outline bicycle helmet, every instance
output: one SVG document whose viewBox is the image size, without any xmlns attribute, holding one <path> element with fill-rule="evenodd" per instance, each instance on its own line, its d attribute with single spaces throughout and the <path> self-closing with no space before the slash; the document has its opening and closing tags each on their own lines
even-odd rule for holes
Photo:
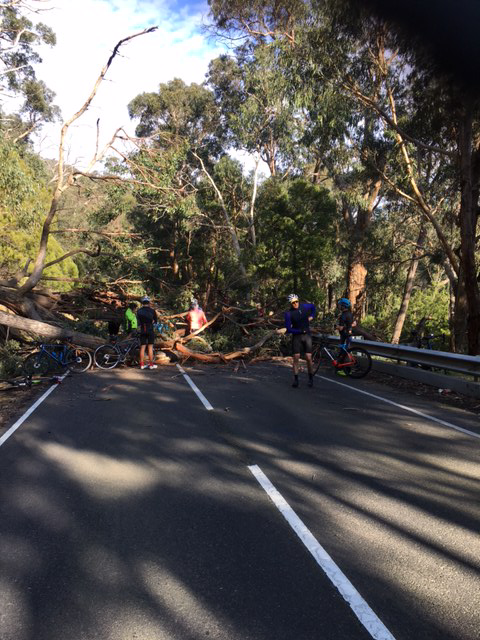
<svg viewBox="0 0 480 640">
<path fill-rule="evenodd" d="M 141 301 L 142 303 L 143 304 L 148 303 L 150 302 L 150 298 L 148 296 L 144 296 Z"/>
<path fill-rule="evenodd" d="M 351 303 L 349 299 L 345 298 L 340 298 L 342 299 L 339 299 L 337 304 L 341 307 L 345 307 L 346 309 L 350 309 L 351 307 Z"/>
<path fill-rule="evenodd" d="M 291 293 L 288 297 L 288 301 L 291 303 L 297 301 L 299 301 L 299 299 L 298 295 Z"/>
</svg>

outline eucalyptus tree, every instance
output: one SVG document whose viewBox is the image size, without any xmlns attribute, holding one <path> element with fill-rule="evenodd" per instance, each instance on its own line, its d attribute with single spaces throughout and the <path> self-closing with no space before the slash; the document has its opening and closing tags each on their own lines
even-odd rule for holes
<svg viewBox="0 0 480 640">
<path fill-rule="evenodd" d="M 289 86 L 284 70 L 279 62 L 282 47 L 272 43 L 253 44 L 247 43 L 235 50 L 234 55 L 223 55 L 211 62 L 207 79 L 214 92 L 230 142 L 234 148 L 247 151 L 260 157 L 267 165 L 272 176 L 288 172 L 292 167 L 295 141 L 298 137 L 294 106 L 288 98 Z"/>
<path fill-rule="evenodd" d="M 316 185 L 303 178 L 297 178 L 282 180 L 271 178 L 260 187 L 258 201 L 258 215 L 260 222 L 258 244 L 258 275 L 264 293 L 269 294 L 275 293 L 277 297 L 293 290 L 307 299 L 314 300 L 318 303 L 327 299 L 327 291 L 331 276 L 330 271 L 334 261 L 335 241 L 335 213 L 336 207 L 328 189 L 320 185 Z"/>
<path fill-rule="evenodd" d="M 1 125 L 3 135 L 15 141 L 25 138 L 43 122 L 53 121 L 59 114 L 58 108 L 53 105 L 54 93 L 37 77 L 34 66 L 42 61 L 37 48 L 43 44 L 54 46 L 57 39 L 51 28 L 41 22 L 34 23 L 30 18 L 42 8 L 43 0 L 32 0 L 28 2 L 9 2 L 0 4 L 0 86 L 3 95 L 19 96 L 24 100 L 17 115 L 2 114 Z"/>
<path fill-rule="evenodd" d="M 363 201 L 351 220 L 360 233 L 378 205 L 378 196 L 387 183 L 393 190 L 390 197 L 402 198 L 414 206 L 419 217 L 433 229 L 444 256 L 444 266 L 455 297 L 454 331 L 457 350 L 467 348 L 472 355 L 480 352 L 480 294 L 477 277 L 476 236 L 480 186 L 480 100 L 453 78 L 445 78 L 431 65 L 428 53 L 420 43 L 404 37 L 400 29 L 376 18 L 353 2 L 338 0 L 314 0 L 299 3 L 277 2 L 266 3 L 211 0 L 212 13 L 219 27 L 243 34 L 254 41 L 266 36 L 287 41 L 303 72 L 299 74 L 308 88 L 330 86 L 333 93 L 350 98 L 355 103 L 354 112 L 364 111 L 364 119 L 356 121 L 356 130 L 363 129 L 375 146 L 365 157 L 363 144 L 357 147 L 361 166 L 371 171 L 370 177 L 362 177 L 360 182 L 364 187 Z M 347 197 L 341 199 L 343 213 L 348 218 L 351 199 L 355 194 L 348 185 Z M 352 232 L 353 265 L 359 243 Z M 361 282 L 365 273 L 362 268 L 355 268 Z"/>
<path fill-rule="evenodd" d="M 214 175 L 215 166 L 224 154 L 220 111 L 216 105 L 212 91 L 203 86 L 195 84 L 187 85 L 178 78 L 168 83 L 160 85 L 158 92 L 138 95 L 129 105 L 129 111 L 132 118 L 139 118 L 136 134 L 144 139 L 143 146 L 137 157 L 133 159 L 137 164 L 137 174 L 148 167 L 148 163 L 153 163 L 149 170 L 150 182 L 156 192 L 155 201 L 162 210 L 162 215 L 168 217 L 171 213 L 175 218 L 179 211 L 184 211 L 185 202 L 189 203 L 189 217 L 195 214 L 196 220 L 203 215 L 196 205 L 195 194 L 207 184 L 212 190 L 223 218 L 223 229 L 227 232 L 242 279 L 247 280 L 247 273 L 242 252 L 241 239 L 235 223 L 235 213 Z M 168 165 L 167 171 L 159 172 L 156 163 L 160 166 L 166 161 Z M 156 186 L 156 180 L 151 171 L 152 167 L 162 181 Z M 172 237 L 173 246 L 177 244 L 175 231 Z"/>
</svg>

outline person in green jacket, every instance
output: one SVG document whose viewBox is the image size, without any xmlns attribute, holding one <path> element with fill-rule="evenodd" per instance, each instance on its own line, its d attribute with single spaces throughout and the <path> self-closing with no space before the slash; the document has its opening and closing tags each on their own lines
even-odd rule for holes
<svg viewBox="0 0 480 640">
<path fill-rule="evenodd" d="M 125 331 L 129 337 L 133 331 L 138 329 L 138 324 L 136 315 L 135 311 L 137 307 L 136 303 L 132 301 L 128 306 L 125 312 L 124 319 L 124 325 Z"/>
</svg>

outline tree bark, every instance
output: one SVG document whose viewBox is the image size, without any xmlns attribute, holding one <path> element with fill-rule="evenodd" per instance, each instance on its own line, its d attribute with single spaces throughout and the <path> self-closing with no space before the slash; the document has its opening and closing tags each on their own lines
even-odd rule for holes
<svg viewBox="0 0 480 640">
<path fill-rule="evenodd" d="M 415 248 L 411 260 L 407 274 L 402 301 L 397 316 L 392 337 L 392 343 L 398 344 L 405 320 L 406 317 L 412 291 L 419 262 L 419 258 L 423 250 L 427 234 L 426 223 L 422 223 Z"/>
<path fill-rule="evenodd" d="M 351 303 L 354 313 L 355 319 L 359 320 L 362 315 L 362 300 L 365 294 L 367 270 L 364 263 L 361 252 L 354 250 L 350 258 L 347 277 L 348 281 L 347 288 L 347 296 Z"/>
<path fill-rule="evenodd" d="M 475 254 L 475 244 L 479 191 L 478 149 L 473 149 L 473 102 L 467 100 L 459 131 L 459 141 L 461 184 L 461 201 L 459 219 L 460 224 L 461 246 L 460 255 L 459 292 L 464 291 L 467 315 L 467 338 L 468 354 L 477 356 L 480 352 L 480 293 L 477 278 L 477 272 Z"/>
<path fill-rule="evenodd" d="M 51 325 L 47 323 L 29 319 L 0 311 L 0 324 L 21 330 L 34 335 L 49 339 L 62 339 L 71 338 L 73 343 L 86 347 L 95 348 L 104 342 L 102 339 L 95 336 L 74 331 L 74 330 Z"/>
</svg>

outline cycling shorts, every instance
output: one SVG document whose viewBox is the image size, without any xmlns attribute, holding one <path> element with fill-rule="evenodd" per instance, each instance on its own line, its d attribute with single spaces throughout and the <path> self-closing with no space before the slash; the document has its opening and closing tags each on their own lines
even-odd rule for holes
<svg viewBox="0 0 480 640">
<path fill-rule="evenodd" d="M 154 344 L 155 339 L 153 326 L 147 326 L 146 331 L 142 331 L 140 334 L 140 343 L 141 345 L 145 345 Z"/>
<path fill-rule="evenodd" d="M 312 353 L 312 338 L 310 334 L 292 334 L 292 348 L 293 354 L 300 354 L 303 347 L 304 353 Z"/>
</svg>

